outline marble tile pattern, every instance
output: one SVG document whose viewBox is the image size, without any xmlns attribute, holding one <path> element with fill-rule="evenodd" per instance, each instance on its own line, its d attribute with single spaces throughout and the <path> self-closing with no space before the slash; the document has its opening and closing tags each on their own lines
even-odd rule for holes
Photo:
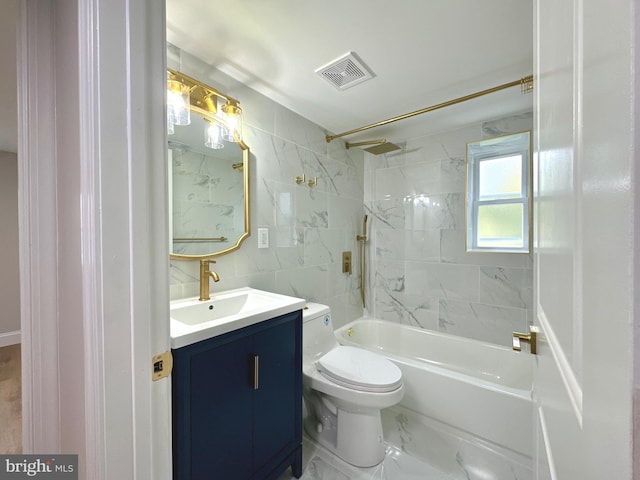
<svg viewBox="0 0 640 480">
<path fill-rule="evenodd" d="M 371 259 L 367 281 L 368 309 L 374 316 L 388 320 L 509 346 L 512 331 L 526 331 L 532 316 L 533 269 L 531 255 L 507 253 L 467 253 L 465 247 L 465 232 L 466 144 L 471 141 L 532 129 L 532 113 L 525 113 L 469 126 L 456 130 L 408 140 L 402 150 L 376 156 L 367 154 L 365 158 L 364 189 L 365 211 L 371 218 L 368 249 Z"/>
<path fill-rule="evenodd" d="M 183 51 L 177 59 L 175 53 L 168 58 L 169 65 L 202 80 L 239 99 L 245 115 L 244 140 L 250 149 L 251 221 L 251 234 L 236 252 L 217 258 L 213 267 L 220 277 L 221 281 L 212 285 L 212 292 L 248 285 L 331 305 L 335 324 L 339 326 L 362 315 L 362 303 L 360 299 L 359 248 L 356 238 L 361 229 L 363 216 L 364 154 L 360 149 L 346 150 L 343 142 L 337 140 L 327 144 L 323 129 L 223 74 Z M 170 292 L 172 300 L 198 295 L 198 262 L 171 260 Z M 269 229 L 269 248 L 258 250 L 255 232 L 264 226 Z M 342 251 L 351 251 L 353 260 L 352 274 L 341 273 Z M 195 185 L 188 205 L 193 210 L 200 206 L 198 202 L 207 193 Z M 201 166 L 196 159 L 189 159 L 193 167 L 182 179 L 192 183 Z M 306 179 L 314 179 L 318 183 L 311 188 L 307 183 L 296 184 L 295 178 L 304 174 Z M 234 224 L 234 214 L 227 208 L 228 225 L 220 225 L 221 230 Z M 209 178 L 216 178 L 217 172 L 204 172 L 207 176 L 206 188 L 210 183 Z M 187 225 L 191 219 L 187 211 L 182 217 Z M 220 210 L 226 208 L 223 201 L 215 206 Z"/>
<path fill-rule="evenodd" d="M 263 226 L 269 229 L 271 247 L 258 250 L 256 235 L 251 235 L 237 252 L 218 258 L 214 268 L 222 280 L 212 286 L 212 292 L 248 285 L 325 303 L 332 308 L 335 326 L 339 327 L 363 313 L 360 291 L 360 253 L 356 235 L 361 234 L 363 214 L 368 214 L 369 226 L 365 255 L 367 267 L 366 288 L 367 310 L 377 317 L 510 346 L 512 330 L 525 330 L 532 317 L 532 256 L 525 254 L 469 253 L 465 251 L 465 212 L 466 142 L 532 128 L 531 112 L 476 124 L 456 130 L 407 140 L 400 150 L 377 156 L 346 148 L 338 139 L 327 145 L 323 129 L 182 51 L 178 60 L 174 53 L 168 57 L 169 65 L 198 78 L 241 100 L 245 117 L 245 140 L 251 150 L 251 231 Z M 171 261 L 170 294 L 173 299 L 198 295 L 198 271 L 196 262 Z M 350 275 L 341 272 L 341 251 L 352 251 L 354 272 Z M 315 187 L 295 183 L 296 175 L 317 180 Z"/>
<path fill-rule="evenodd" d="M 241 100 L 245 118 L 244 140 L 250 148 L 251 231 L 263 226 L 269 229 L 270 248 L 258 249 L 256 234 L 249 236 L 237 252 L 217 258 L 213 268 L 222 280 L 212 285 L 212 293 L 246 285 L 330 305 L 336 329 L 362 314 L 359 244 L 355 236 L 361 234 L 363 214 L 369 215 L 368 240 L 365 251 L 367 258 L 367 309 L 377 317 L 509 346 L 512 330 L 524 330 L 531 317 L 532 263 L 530 255 L 465 253 L 464 244 L 465 149 L 468 141 L 531 128 L 532 118 L 530 113 L 407 141 L 402 150 L 379 156 L 365 155 L 358 149 L 346 150 L 340 140 L 327 144 L 323 129 L 219 72 L 183 51 L 178 58 L 169 54 L 169 66 L 200 79 Z M 510 457 L 509 452 L 433 423 L 399 407 L 383 410 L 383 423 L 388 444 L 387 457 L 382 464 L 365 470 L 352 467 L 305 438 L 303 480 L 480 480 L 485 479 L 532 480 L 528 459 Z M 170 291 L 172 300 L 198 295 L 198 262 L 172 260 L 170 266 Z M 341 252 L 353 252 L 353 274 L 341 273 Z M 301 175 L 318 180 L 316 187 L 296 183 L 294 177 Z M 279 480 L 291 479 L 288 471 Z"/>
<path fill-rule="evenodd" d="M 229 202 L 229 198 L 236 199 L 243 198 L 243 178 L 241 172 L 233 169 L 228 161 L 223 161 L 215 156 L 215 151 L 211 149 L 211 154 L 178 149 L 173 149 L 171 153 L 172 173 L 172 234 L 173 238 L 212 237 L 224 237 L 236 240 L 244 231 L 244 209 L 241 201 Z M 209 247 L 210 251 L 222 248 L 219 243 L 199 244 L 174 242 L 173 251 L 180 254 L 197 254 L 203 246 Z M 212 222 L 213 217 L 216 221 Z"/>
<path fill-rule="evenodd" d="M 306 434 L 303 438 L 303 473 L 300 480 L 533 480 L 532 459 L 518 454 L 512 451 L 437 422 L 397 406 L 381 411 L 386 447 L 386 456 L 382 463 L 374 467 L 360 468 L 348 464 L 311 440 Z M 288 469 L 278 480 L 294 480 Z"/>
</svg>

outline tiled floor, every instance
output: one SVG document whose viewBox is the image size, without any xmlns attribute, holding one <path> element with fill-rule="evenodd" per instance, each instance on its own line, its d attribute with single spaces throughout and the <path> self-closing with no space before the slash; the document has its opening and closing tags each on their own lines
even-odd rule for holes
<svg viewBox="0 0 640 480">
<path fill-rule="evenodd" d="M 427 421 L 419 428 L 416 421 L 412 423 L 416 438 L 407 438 L 408 431 L 399 432 L 386 427 L 395 422 L 398 416 L 404 417 L 411 414 L 400 407 L 383 411 L 383 425 L 385 425 L 385 436 L 388 440 L 385 460 L 380 465 L 369 468 L 358 468 L 348 464 L 314 442 L 307 435 L 303 436 L 303 462 L 305 466 L 301 480 L 533 480 L 530 459 L 504 448 L 492 445 L 464 434 L 458 435 L 442 424 Z M 288 470 L 278 480 L 293 480 Z"/>
<path fill-rule="evenodd" d="M 400 407 L 383 410 L 383 424 L 387 441 L 387 451 L 385 459 L 380 465 L 369 468 L 358 468 L 348 464 L 315 443 L 306 434 L 303 438 L 303 454 L 304 470 L 301 480 L 529 480 L 533 478 L 530 459 L 505 448 L 493 445 L 425 418 Z M 17 453 L 21 452 L 20 365 L 20 350 L 18 346 L 0 348 L 0 453 Z M 278 480 L 293 480 L 288 470 Z"/>
<path fill-rule="evenodd" d="M 462 477 L 454 477 L 438 469 L 403 452 L 397 447 L 389 445 L 385 459 L 380 465 L 369 468 L 360 468 L 354 467 L 344 462 L 313 442 L 305 436 L 303 444 L 303 451 L 305 466 L 301 480 L 455 480 Z M 288 470 L 279 480 L 292 480 L 293 478 Z"/>
</svg>

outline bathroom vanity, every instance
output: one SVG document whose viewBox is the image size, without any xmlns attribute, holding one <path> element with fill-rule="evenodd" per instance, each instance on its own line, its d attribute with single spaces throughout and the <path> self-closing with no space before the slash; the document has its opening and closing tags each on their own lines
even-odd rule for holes
<svg viewBox="0 0 640 480">
<path fill-rule="evenodd" d="M 173 451 L 174 480 L 222 479 L 247 480 L 277 479 L 290 465 L 296 478 L 302 474 L 302 428 L 301 329 L 302 315 L 299 305 L 296 310 L 173 349 L 174 365 L 172 375 Z"/>
</svg>

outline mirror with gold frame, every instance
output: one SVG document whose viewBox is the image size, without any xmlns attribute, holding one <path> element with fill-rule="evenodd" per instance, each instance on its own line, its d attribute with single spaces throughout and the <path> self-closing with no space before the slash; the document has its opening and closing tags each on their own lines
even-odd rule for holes
<svg viewBox="0 0 640 480">
<path fill-rule="evenodd" d="M 168 168 L 170 255 L 172 259 L 193 260 L 227 254 L 237 249 L 250 234 L 249 203 L 249 148 L 243 141 L 224 141 L 224 148 L 214 149 L 205 146 L 205 131 L 214 117 L 207 111 L 191 104 L 191 124 L 184 126 L 174 126 L 174 133 L 168 136 Z M 222 121 L 216 117 L 214 121 Z"/>
</svg>

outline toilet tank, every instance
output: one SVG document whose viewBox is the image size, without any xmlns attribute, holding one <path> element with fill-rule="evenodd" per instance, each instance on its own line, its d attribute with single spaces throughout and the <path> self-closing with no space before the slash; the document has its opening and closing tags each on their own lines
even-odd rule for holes
<svg viewBox="0 0 640 480">
<path fill-rule="evenodd" d="M 311 357 L 315 358 L 322 355 L 338 345 L 338 343 L 334 335 L 333 326 L 329 307 L 325 305 L 314 303 L 308 303 L 303 310 L 303 326 L 302 330 L 303 344 L 303 355 L 308 358 Z"/>
</svg>

